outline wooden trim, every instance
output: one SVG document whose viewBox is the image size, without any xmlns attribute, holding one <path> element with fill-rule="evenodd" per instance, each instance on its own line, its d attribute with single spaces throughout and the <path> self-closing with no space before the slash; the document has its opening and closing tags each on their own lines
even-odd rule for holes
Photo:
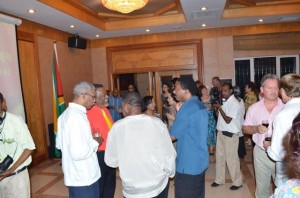
<svg viewBox="0 0 300 198">
<path fill-rule="evenodd" d="M 185 31 L 169 32 L 165 33 L 149 34 L 135 36 L 117 37 L 113 38 L 101 39 L 91 41 L 91 48 L 108 47 L 125 46 L 129 45 L 142 44 L 161 43 L 170 42 L 175 42 L 185 40 L 200 40 L 204 38 L 211 38 L 231 36 L 249 35 L 256 34 L 280 33 L 287 32 L 300 32 L 300 22 L 290 22 L 286 23 L 280 23 L 266 24 L 243 26 L 217 28 Z"/>
<path fill-rule="evenodd" d="M 168 25 L 176 23 L 187 23 L 183 14 L 174 14 L 172 15 L 156 16 L 145 18 L 139 18 L 127 19 L 125 23 L 123 20 L 119 20 L 108 22 L 106 22 L 106 25 L 104 30 L 108 31 L 111 30 L 128 29 L 132 28 L 145 27 L 156 25 L 156 26 L 163 25 Z"/>
<path fill-rule="evenodd" d="M 135 45 L 125 46 L 113 47 L 107 48 L 107 68 L 108 72 L 110 86 L 112 89 L 113 83 L 112 84 L 113 75 L 125 73 L 141 73 L 157 71 L 169 71 L 180 70 L 197 69 L 198 71 L 198 78 L 199 80 L 203 80 L 203 61 L 202 40 L 185 40 L 187 41 L 175 42 L 155 43 L 143 45 Z M 125 51 L 135 50 L 150 49 L 161 47 L 170 47 L 174 46 L 174 47 L 183 45 L 187 45 L 189 44 L 196 44 L 196 55 L 197 60 L 196 67 L 182 66 L 172 66 L 160 68 L 159 67 L 153 68 L 155 67 L 146 67 L 142 68 L 126 69 L 114 71 L 112 63 L 113 64 L 112 60 L 114 52 Z"/>
<path fill-rule="evenodd" d="M 63 0 L 54 0 L 56 1 L 50 0 L 37 0 L 40 2 L 51 7 L 52 7 L 78 19 L 94 26 L 103 30 L 105 30 L 105 21 L 95 16 L 90 14 L 88 11 L 80 9 L 82 8 L 80 7 L 74 6 L 67 2 Z"/>
<path fill-rule="evenodd" d="M 170 42 L 160 43 L 155 43 L 147 45 L 140 45 L 124 46 L 112 48 L 107 48 L 108 61 L 107 59 L 108 64 L 111 74 L 132 73 L 137 73 L 153 71 L 161 71 L 189 69 L 197 69 L 198 65 L 198 60 L 199 46 L 201 46 L 201 41 L 197 41 L 193 40 L 193 41 Z M 179 50 L 187 50 L 186 46 L 192 46 L 194 51 L 196 50 L 194 58 L 195 58 L 194 62 L 188 62 L 185 64 L 170 65 L 166 64 L 166 65 L 162 62 L 163 65 L 155 67 L 151 66 L 147 67 L 138 65 L 134 65 L 129 61 L 125 63 L 132 65 L 128 67 L 119 67 L 119 65 L 113 65 L 113 59 L 115 54 L 118 56 L 122 57 L 121 53 L 128 53 L 136 51 L 144 51 L 145 53 L 150 52 L 148 53 L 153 53 L 153 49 L 155 50 L 159 48 L 164 51 L 169 49 L 166 48 L 171 48 L 173 47 Z M 184 48 L 180 48 L 181 45 Z M 153 59 L 149 59 L 150 62 Z"/>
<path fill-rule="evenodd" d="M 258 17 L 269 16 L 282 15 L 295 14 L 299 14 L 300 7 L 300 3 L 293 3 L 295 4 L 277 5 L 255 6 L 251 7 L 246 7 L 229 9 L 225 9 L 222 16 L 223 19 L 241 18 L 252 17 Z"/>
<path fill-rule="evenodd" d="M 18 38 L 16 39 L 30 42 L 35 42 L 35 39 L 33 34 L 21 31 L 19 31 L 17 32 L 17 36 Z"/>
<path fill-rule="evenodd" d="M 48 152 L 47 136 L 45 124 L 44 106 L 43 101 L 42 87 L 41 78 L 40 62 L 39 53 L 38 37 L 36 36 L 34 36 L 34 44 L 33 42 L 34 48 L 34 57 L 35 67 L 37 75 L 38 86 L 39 104 L 40 113 L 41 119 L 40 117 L 41 127 L 44 134 L 43 139 L 44 148 L 46 152 L 42 155 L 40 156 L 41 160 L 40 162 L 37 158 L 38 163 L 45 161 L 49 157 Z"/>
<path fill-rule="evenodd" d="M 253 35 L 237 36 L 233 37 L 233 44 L 234 50 L 287 50 L 295 50 L 300 48 L 300 32 L 291 32 L 289 33 L 279 33 L 271 34 L 257 35 Z"/>
</svg>

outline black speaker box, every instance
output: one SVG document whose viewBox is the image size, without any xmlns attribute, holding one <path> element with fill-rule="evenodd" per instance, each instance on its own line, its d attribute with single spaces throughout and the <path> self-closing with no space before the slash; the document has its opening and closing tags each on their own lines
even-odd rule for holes
<svg viewBox="0 0 300 198">
<path fill-rule="evenodd" d="M 68 43 L 68 47 L 71 48 L 73 48 L 86 49 L 87 41 L 87 40 L 82 38 L 76 37 L 69 37 Z"/>
</svg>

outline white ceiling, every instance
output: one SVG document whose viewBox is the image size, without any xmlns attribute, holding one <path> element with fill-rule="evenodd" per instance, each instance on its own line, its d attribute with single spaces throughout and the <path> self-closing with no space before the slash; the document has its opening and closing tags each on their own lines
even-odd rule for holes
<svg viewBox="0 0 300 198">
<path fill-rule="evenodd" d="M 147 34 L 163 32 L 182 31 L 184 30 L 201 29 L 204 22 L 206 25 L 205 29 L 211 28 L 257 24 L 260 17 L 243 18 L 235 19 L 221 19 L 226 0 L 180 0 L 187 22 L 183 24 L 177 24 L 160 26 L 156 26 L 112 31 L 104 31 L 68 15 L 44 4 L 43 4 L 36 0 L 0 0 L 0 12 L 7 13 L 18 17 L 23 18 L 57 29 L 73 34 L 77 33 L 82 37 L 89 39 L 97 39 L 95 35 L 99 33 L 100 38 L 108 38 L 124 36 Z M 280 15 L 263 17 L 265 23 L 273 23 L 293 21 L 300 21 L 300 10 L 298 15 Z M 199 12 L 202 6 L 208 7 L 206 12 Z M 32 15 L 28 13 L 28 9 L 33 9 L 37 12 Z M 150 29 L 149 33 L 144 32 L 146 28 Z M 74 29 L 70 28 L 70 25 L 75 25 Z"/>
</svg>

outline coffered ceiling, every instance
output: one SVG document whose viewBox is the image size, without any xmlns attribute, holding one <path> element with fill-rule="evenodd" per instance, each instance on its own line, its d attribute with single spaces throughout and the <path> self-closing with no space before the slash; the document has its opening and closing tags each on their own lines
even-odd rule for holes
<svg viewBox="0 0 300 198">
<path fill-rule="evenodd" d="M 198 29 L 216 28 L 220 27 L 248 25 L 264 23 L 276 23 L 294 21 L 300 21 L 300 0 L 199 0 L 149 0 L 148 4 L 143 8 L 128 14 L 122 14 L 118 12 L 109 10 L 102 5 L 101 0 L 8 0 L 0 0 L 0 12 L 9 14 L 23 18 L 73 34 L 78 34 L 83 37 L 90 39 L 109 38 L 114 37 L 156 33 L 163 32 L 168 32 Z M 27 13 L 29 9 L 33 9 L 37 12 L 33 14 Z M 205 11 L 200 10 L 202 7 L 206 7 Z M 258 22 L 259 19 L 263 19 L 263 22 Z M 74 24 L 74 29 L 69 26 Z"/>
</svg>

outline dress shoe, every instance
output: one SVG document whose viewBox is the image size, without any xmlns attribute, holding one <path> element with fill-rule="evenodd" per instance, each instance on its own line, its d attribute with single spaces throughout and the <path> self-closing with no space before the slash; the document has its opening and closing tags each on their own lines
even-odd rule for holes
<svg viewBox="0 0 300 198">
<path fill-rule="evenodd" d="M 211 187 L 217 187 L 221 184 L 219 184 L 215 182 L 214 181 L 211 185 Z"/>
<path fill-rule="evenodd" d="M 230 190 L 234 191 L 237 190 L 243 186 L 244 185 L 238 186 L 234 186 L 234 185 L 230 187 Z"/>
</svg>

